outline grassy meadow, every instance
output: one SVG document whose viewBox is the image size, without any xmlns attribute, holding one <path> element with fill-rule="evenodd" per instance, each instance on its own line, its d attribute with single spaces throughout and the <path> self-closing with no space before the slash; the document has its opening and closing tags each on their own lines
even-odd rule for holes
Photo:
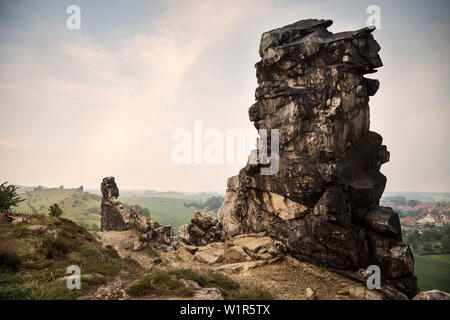
<svg viewBox="0 0 450 320">
<path fill-rule="evenodd" d="M 100 228 L 100 196 L 79 190 L 75 189 L 44 189 L 42 190 L 28 191 L 20 195 L 26 201 L 21 202 L 18 207 L 14 208 L 14 211 L 36 214 L 48 214 L 48 208 L 56 202 L 64 211 L 63 217 L 72 220 L 89 229 Z M 96 224 L 96 228 L 92 226 Z"/>
<path fill-rule="evenodd" d="M 415 263 L 415 274 L 418 279 L 418 284 L 421 291 L 431 290 L 434 289 L 438 289 L 446 292 L 450 292 L 450 254 L 437 254 L 435 255 L 414 255 Z"/>
</svg>

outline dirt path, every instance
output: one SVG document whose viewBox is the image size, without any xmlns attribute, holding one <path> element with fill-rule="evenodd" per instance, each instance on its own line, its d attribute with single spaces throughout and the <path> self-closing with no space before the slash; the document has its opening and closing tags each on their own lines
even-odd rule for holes
<svg viewBox="0 0 450 320">
<path fill-rule="evenodd" d="M 332 300 L 339 300 L 356 299 L 343 294 L 337 293 L 344 290 L 350 286 L 361 286 L 361 284 L 331 272 L 308 263 L 301 262 L 289 256 L 283 262 L 279 262 L 251 269 L 246 272 L 228 275 L 239 283 L 247 285 L 259 285 L 263 287 L 273 294 L 277 299 L 296 300 L 302 300 L 307 299 L 306 290 L 308 287 L 312 289 L 317 299 Z"/>
</svg>

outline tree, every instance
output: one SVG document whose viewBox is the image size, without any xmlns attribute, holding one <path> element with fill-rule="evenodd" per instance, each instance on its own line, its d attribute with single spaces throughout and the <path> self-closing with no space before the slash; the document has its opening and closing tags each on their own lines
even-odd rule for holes
<svg viewBox="0 0 450 320">
<path fill-rule="evenodd" d="M 53 204 L 53 205 L 49 207 L 48 212 L 49 210 L 49 215 L 52 217 L 60 217 L 63 213 L 63 211 L 60 206 L 56 203 Z"/>
<path fill-rule="evenodd" d="M 4 183 L 0 185 L 0 213 L 3 213 L 8 211 L 13 207 L 17 207 L 19 203 L 25 200 L 18 195 L 17 190 L 17 186 L 13 185 L 7 185 L 7 182 L 4 182 Z"/>
<path fill-rule="evenodd" d="M 412 243 L 416 241 L 417 239 L 418 241 L 418 234 L 414 232 L 409 232 L 408 234 L 407 232 L 406 241 L 408 243 Z"/>
<path fill-rule="evenodd" d="M 207 199 L 203 205 L 203 208 L 205 208 L 210 211 L 217 211 L 221 206 L 224 200 L 224 198 L 220 196 L 212 196 Z"/>
<path fill-rule="evenodd" d="M 450 253 L 450 237 L 447 235 L 445 235 L 442 239 L 442 246 L 443 252 Z"/>
<path fill-rule="evenodd" d="M 432 248 L 431 243 L 427 242 L 423 245 L 423 248 L 424 252 L 428 253 L 432 251 Z"/>
</svg>

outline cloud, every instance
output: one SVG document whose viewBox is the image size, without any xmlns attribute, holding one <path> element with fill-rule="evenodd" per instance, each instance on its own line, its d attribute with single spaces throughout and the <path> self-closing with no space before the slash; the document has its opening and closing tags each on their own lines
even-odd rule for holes
<svg viewBox="0 0 450 320">
<path fill-rule="evenodd" d="M 256 83 L 253 65 L 258 59 L 257 50 L 260 34 L 264 31 L 307 17 L 335 18 L 337 32 L 347 23 L 364 23 L 366 17 L 365 6 L 360 3 L 361 13 L 344 14 L 341 4 L 325 2 L 313 5 L 268 0 L 264 1 L 169 1 L 159 5 L 144 6 L 135 24 L 121 18 L 109 21 L 108 26 L 114 30 L 92 30 L 86 22 L 80 31 L 67 31 L 59 16 L 53 21 L 38 19 L 28 28 L 17 27 L 0 46 L 0 154 L 0 176 L 22 183 L 65 185 L 97 185 L 103 175 L 115 175 L 122 186 L 186 190 L 224 189 L 227 177 L 237 173 L 241 166 L 176 166 L 170 162 L 171 132 L 179 128 L 191 129 L 194 120 L 202 120 L 205 128 L 228 129 L 246 129 L 252 126 L 248 119 L 247 109 L 253 102 Z M 448 153 L 435 151 L 449 135 L 440 126 L 448 111 L 429 112 L 428 105 L 432 102 L 434 111 L 446 95 L 439 91 L 449 76 L 440 77 L 433 59 L 435 55 L 448 64 L 436 50 L 427 50 L 428 60 L 416 64 L 426 44 L 420 44 L 420 40 L 410 42 L 408 50 L 415 57 L 394 62 L 399 48 L 392 41 L 382 45 L 382 56 L 386 66 L 380 70 L 381 90 L 371 101 L 373 128 L 382 134 L 392 154 L 392 163 L 385 166 L 391 185 L 396 188 L 404 184 L 407 166 L 398 166 L 413 158 L 412 168 L 423 162 L 432 149 L 433 159 L 443 158 Z M 421 132 L 418 145 L 412 152 L 405 142 L 412 132 Z M 86 3 L 82 7 L 82 16 L 95 20 L 97 12 Z M 383 39 L 389 32 L 384 27 L 375 36 Z M 413 181 L 416 190 L 422 185 L 418 178 Z M 448 188 L 442 182 L 431 182 L 426 186 L 439 185 Z M 446 167 L 440 161 L 435 168 Z M 436 47 L 434 42 L 428 44 L 429 49 Z M 356 5 L 350 2 L 345 8 Z M 91 22 L 92 29 L 98 25 Z"/>
</svg>

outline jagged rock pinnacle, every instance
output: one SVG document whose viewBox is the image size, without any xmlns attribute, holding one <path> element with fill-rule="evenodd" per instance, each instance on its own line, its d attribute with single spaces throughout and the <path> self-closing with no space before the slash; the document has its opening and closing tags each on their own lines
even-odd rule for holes
<svg viewBox="0 0 450 320">
<path fill-rule="evenodd" d="M 261 61 L 256 64 L 258 86 L 255 93 L 256 103 L 249 108 L 249 116 L 257 129 L 279 129 L 279 171 L 273 175 L 260 175 L 261 164 L 250 162 L 236 176 L 229 178 L 226 198 L 219 212 L 219 222 L 227 236 L 256 232 L 263 232 L 283 242 L 294 256 L 319 265 L 341 270 L 357 270 L 375 264 L 381 267 L 383 283 L 400 291 L 411 297 L 417 293 L 417 281 L 413 274 L 413 257 L 408 246 L 403 244 L 397 214 L 389 208 L 379 207 L 379 200 L 385 188 L 386 178 L 379 170 L 382 164 L 389 161 L 389 154 L 379 134 L 369 131 L 369 97 L 375 94 L 379 86 L 378 80 L 364 78 L 365 74 L 373 73 L 383 65 L 378 54 L 380 47 L 372 35 L 373 27 L 333 34 L 327 30 L 333 21 L 308 19 L 263 33 L 259 50 Z"/>
</svg>

